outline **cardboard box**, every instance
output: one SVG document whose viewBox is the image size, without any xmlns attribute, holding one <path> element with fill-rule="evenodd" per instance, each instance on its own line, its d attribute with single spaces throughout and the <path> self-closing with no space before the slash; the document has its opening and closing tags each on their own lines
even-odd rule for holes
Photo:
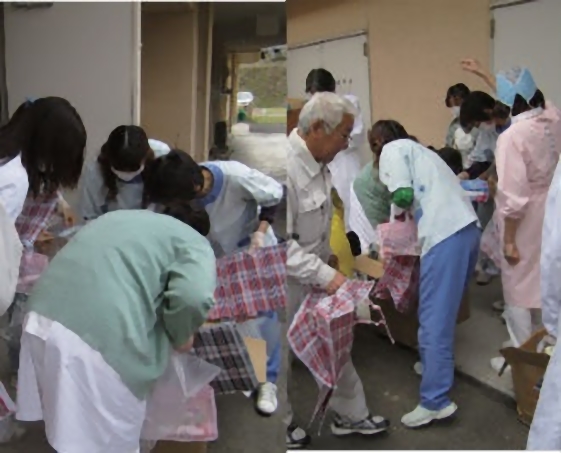
<svg viewBox="0 0 561 453">
<path fill-rule="evenodd" d="M 501 353 L 505 358 L 507 363 L 511 366 L 517 409 L 520 421 L 529 426 L 531 425 L 539 397 L 539 392 L 535 387 L 543 377 L 547 368 L 550 358 L 546 353 L 537 353 L 537 348 L 539 343 L 543 338 L 547 334 L 545 330 L 537 332 L 524 344 L 519 348 L 510 347 L 502 349 Z"/>
<path fill-rule="evenodd" d="M 397 311 L 392 300 L 376 300 L 375 303 L 380 306 L 384 314 L 389 329 L 396 343 L 415 349 L 418 345 L 418 335 L 419 323 L 416 311 L 406 314 Z M 361 255 L 355 259 L 355 270 L 361 273 L 377 279 L 382 278 L 384 270 L 382 263 L 374 260 L 365 255 Z M 469 293 L 465 292 L 458 315 L 457 324 L 461 323 L 470 318 Z M 385 335 L 387 330 L 382 326 L 375 327 Z"/>
</svg>

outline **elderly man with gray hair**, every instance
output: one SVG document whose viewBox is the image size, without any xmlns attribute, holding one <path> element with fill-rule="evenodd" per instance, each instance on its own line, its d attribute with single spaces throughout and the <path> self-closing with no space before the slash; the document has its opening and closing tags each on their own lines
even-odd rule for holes
<svg viewBox="0 0 561 453">
<path fill-rule="evenodd" d="M 355 108 L 351 102 L 333 93 L 324 92 L 315 94 L 302 108 L 297 127 L 290 133 L 287 166 L 287 230 L 290 241 L 287 264 L 288 272 L 288 295 L 287 320 L 290 325 L 300 305 L 313 288 L 320 288 L 333 295 L 345 282 L 345 277 L 337 269 L 337 262 L 330 250 L 330 231 L 332 208 L 330 195 L 332 186 L 327 166 L 339 152 L 348 147 L 354 122 Z M 371 416 L 368 409 L 362 383 L 353 365 L 351 361 L 343 370 L 330 404 L 331 408 L 335 413 L 335 419 L 331 427 L 333 434 L 341 436 L 356 433 L 366 435 L 373 435 L 387 430 L 389 422 L 382 417 Z M 288 397 L 286 423 L 288 427 L 286 441 L 288 449 L 300 449 L 310 443 L 310 437 L 292 421 L 291 405 Z M 291 374 L 289 365 L 288 370 L 288 387 L 290 387 Z"/>
</svg>

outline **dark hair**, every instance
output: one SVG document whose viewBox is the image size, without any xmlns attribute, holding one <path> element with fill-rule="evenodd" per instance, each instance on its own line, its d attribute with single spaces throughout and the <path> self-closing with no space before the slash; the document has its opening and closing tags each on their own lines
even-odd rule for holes
<svg viewBox="0 0 561 453">
<path fill-rule="evenodd" d="M 449 147 L 445 147 L 436 152 L 451 169 L 456 175 L 460 174 L 463 170 L 463 164 L 462 157 L 461 153 L 457 150 L 453 148 Z"/>
<path fill-rule="evenodd" d="M 207 236 L 210 231 L 210 219 L 208 213 L 203 209 L 196 209 L 189 202 L 185 201 L 182 202 L 178 201 L 165 206 L 161 213 L 172 217 L 190 226 L 200 234 L 203 236 Z"/>
<path fill-rule="evenodd" d="M 104 183 L 108 191 L 108 200 L 115 200 L 118 193 L 117 182 L 118 178 L 111 169 L 132 172 L 138 170 L 144 160 L 146 167 L 154 158 L 154 154 L 150 147 L 146 133 L 141 127 L 122 125 L 113 130 L 110 134 L 106 142 L 102 145 L 100 153 L 97 160 L 100 167 Z"/>
<path fill-rule="evenodd" d="M 500 119 L 505 120 L 509 118 L 511 113 L 511 109 L 506 105 L 498 101 L 495 101 L 495 105 L 493 109 L 492 115 L 492 118 L 496 118 Z"/>
<path fill-rule="evenodd" d="M 417 137 L 412 135 L 411 136 L 410 134 L 409 139 L 417 143 L 419 143 L 419 141 Z"/>
<path fill-rule="evenodd" d="M 540 107 L 544 109 L 546 104 L 544 95 L 542 91 L 538 89 L 530 101 L 528 102 L 521 96 L 517 94 L 514 100 L 514 103 L 512 109 L 512 115 L 516 116 L 529 110 Z"/>
<path fill-rule="evenodd" d="M 7 124 L 0 128 L 0 157 L 12 158 L 21 153 L 22 163 L 26 170 L 29 182 L 29 190 L 35 197 L 42 193 L 52 193 L 61 188 L 72 189 L 77 186 L 82 170 L 87 136 L 85 128 L 77 111 L 67 100 L 57 97 L 46 97 L 26 102 L 19 106 Z"/>
<path fill-rule="evenodd" d="M 336 82 L 332 74 L 328 70 L 321 68 L 311 70 L 306 79 L 306 86 L 305 93 L 318 92 L 336 92 Z"/>
<path fill-rule="evenodd" d="M 386 144 L 399 139 L 411 139 L 411 136 L 407 132 L 403 126 L 399 122 L 392 120 L 379 120 L 373 125 L 368 137 L 372 147 L 372 139 L 374 134 L 379 134 L 382 138 L 381 148 Z"/>
<path fill-rule="evenodd" d="M 463 102 L 460 109 L 460 114 L 459 118 L 461 127 L 468 132 L 473 127 L 474 123 L 488 122 L 492 119 L 491 115 L 485 111 L 488 110 L 494 110 L 496 102 L 494 98 L 485 92 L 477 91 L 473 91 Z"/>
<path fill-rule="evenodd" d="M 470 89 L 466 85 L 462 83 L 458 83 L 448 88 L 446 95 L 445 102 L 446 107 L 451 107 L 450 102 L 451 98 L 456 97 L 461 98 L 463 102 L 470 94 Z"/>
<path fill-rule="evenodd" d="M 167 205 L 171 203 L 182 202 L 193 200 L 204 184 L 204 179 L 202 169 L 193 159 L 190 155 L 183 151 L 177 149 L 173 149 L 167 154 L 156 159 L 146 168 L 144 178 L 144 205 L 146 206 L 151 203 Z"/>
</svg>

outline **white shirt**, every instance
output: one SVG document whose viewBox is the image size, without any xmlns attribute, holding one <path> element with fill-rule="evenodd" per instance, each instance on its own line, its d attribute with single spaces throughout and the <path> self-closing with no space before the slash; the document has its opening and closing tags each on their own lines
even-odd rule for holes
<svg viewBox="0 0 561 453">
<path fill-rule="evenodd" d="M 328 167 L 331 174 L 331 179 L 332 183 L 343 203 L 344 209 L 344 217 L 346 232 L 351 231 L 350 222 L 350 214 L 351 192 L 352 184 L 362 168 L 360 156 L 360 152 L 366 138 L 366 131 L 360 109 L 358 98 L 352 95 L 344 95 L 346 99 L 353 103 L 358 112 L 354 120 L 353 129 L 351 133 L 351 140 L 348 148 L 338 153 Z"/>
<path fill-rule="evenodd" d="M 287 261 L 287 271 L 289 276 L 298 281 L 299 285 L 312 285 L 318 287 L 325 288 L 336 275 L 336 271 L 326 264 L 331 254 L 330 238 L 332 210 L 330 174 L 326 166 L 315 161 L 304 141 L 298 134 L 298 129 L 294 129 L 289 137 L 289 142 L 287 172 L 287 232 L 290 239 Z"/>
<path fill-rule="evenodd" d="M 379 170 L 380 179 L 388 188 L 391 193 L 401 188 L 414 188 L 414 200 L 413 209 L 418 228 L 419 241 L 424 255 L 433 247 L 458 231 L 472 223 L 477 222 L 477 216 L 466 193 L 462 188 L 459 180 L 443 160 L 434 152 L 411 140 L 403 139 L 391 142 L 384 146 L 380 159 Z"/>
<path fill-rule="evenodd" d="M 0 201 L 3 205 L 5 210 L 9 217 L 14 223 L 21 212 L 26 198 L 29 187 L 28 176 L 26 171 L 21 161 L 21 156 L 19 155 L 10 160 L 0 160 Z"/>
<path fill-rule="evenodd" d="M 367 254 L 371 245 L 377 242 L 377 233 L 372 226 L 366 215 L 362 206 L 359 201 L 353 188 L 351 188 L 350 195 L 349 220 L 349 224 L 351 231 L 355 232 L 359 238 L 361 245 L 361 254 Z"/>
</svg>

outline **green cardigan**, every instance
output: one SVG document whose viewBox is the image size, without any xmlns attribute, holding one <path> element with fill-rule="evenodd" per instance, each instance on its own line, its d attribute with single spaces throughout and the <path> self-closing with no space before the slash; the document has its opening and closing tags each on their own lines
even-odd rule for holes
<svg viewBox="0 0 561 453">
<path fill-rule="evenodd" d="M 172 348 L 182 346 L 206 320 L 207 314 L 214 304 L 214 292 L 216 285 L 216 267 L 214 254 L 207 240 L 189 226 L 169 216 L 141 210 L 122 210 L 106 214 L 84 227 L 54 258 L 36 285 L 29 300 L 29 309 L 66 327 L 103 356 L 104 360 L 117 372 L 130 390 L 141 400 L 145 399 L 155 382 L 164 372 L 167 366 Z"/>
<path fill-rule="evenodd" d="M 388 222 L 390 217 L 391 200 L 391 196 L 386 186 L 380 180 L 378 174 L 378 169 L 374 167 L 372 162 L 364 167 L 354 181 L 353 187 L 359 201 L 367 217 L 374 229 L 376 228 L 378 224 Z"/>
</svg>

